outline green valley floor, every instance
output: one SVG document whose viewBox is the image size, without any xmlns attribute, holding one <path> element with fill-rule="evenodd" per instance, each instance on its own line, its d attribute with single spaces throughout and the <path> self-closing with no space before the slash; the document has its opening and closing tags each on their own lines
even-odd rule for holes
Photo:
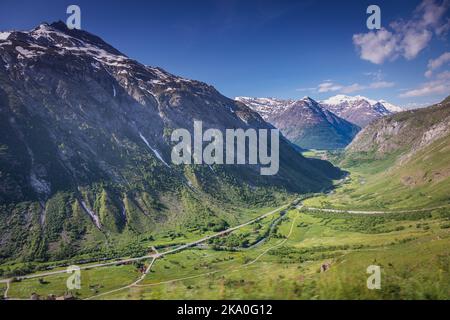
<svg viewBox="0 0 450 320">
<path fill-rule="evenodd" d="M 258 221 L 196 246 L 156 258 L 149 271 L 148 267 L 153 258 L 136 262 L 81 271 L 81 289 L 69 292 L 79 299 L 450 299 L 450 208 L 438 209 L 425 212 L 395 213 L 366 215 L 305 210 L 300 207 L 290 206 Z M 7 299 L 28 299 L 34 293 L 45 299 L 49 295 L 62 296 L 69 291 L 66 286 L 68 274 L 63 273 L 49 276 L 11 282 L 7 294 Z M 370 290 L 367 286 L 367 268 L 372 265 L 381 266 L 381 289 Z M 0 286 L 0 293 L 4 294 L 7 286 L 3 282 Z M 313 198 L 309 202 L 320 201 Z"/>
</svg>

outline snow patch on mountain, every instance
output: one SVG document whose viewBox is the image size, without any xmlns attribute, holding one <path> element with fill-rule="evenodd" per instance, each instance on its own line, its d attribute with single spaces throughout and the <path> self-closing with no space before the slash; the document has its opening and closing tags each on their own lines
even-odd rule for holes
<svg viewBox="0 0 450 320">
<path fill-rule="evenodd" d="M 390 115 L 394 113 L 403 111 L 402 108 L 389 103 L 384 100 L 373 100 L 360 95 L 356 96 L 336 95 L 320 102 L 322 106 L 341 117 L 362 127 L 364 127 L 373 121 L 382 117 Z"/>
<path fill-rule="evenodd" d="M 390 103 L 384 100 L 380 100 L 379 103 L 380 103 L 388 110 L 394 113 L 406 111 L 403 108 Z"/>
<path fill-rule="evenodd" d="M 340 104 L 346 102 L 350 103 L 355 102 L 362 100 L 364 100 L 370 103 L 370 104 L 374 104 L 377 102 L 374 100 L 372 100 L 362 96 L 354 96 L 340 95 L 336 95 L 320 102 L 323 104 L 332 105 Z"/>
<path fill-rule="evenodd" d="M 87 42 L 69 35 L 48 24 L 41 24 L 35 29 L 29 32 L 29 35 L 38 42 L 54 45 L 53 46 L 60 49 L 59 53 L 64 54 L 69 53 L 77 55 L 87 55 L 100 62 L 111 66 L 122 67 L 127 67 L 126 62 L 130 59 L 122 55 L 109 52 L 95 44 Z"/>
<path fill-rule="evenodd" d="M 0 32 L 0 40 L 7 40 L 8 38 L 11 33 L 12 32 Z"/>
<path fill-rule="evenodd" d="M 345 103 L 349 104 L 350 107 L 354 107 L 360 105 L 359 103 L 362 101 L 368 102 L 371 106 L 376 106 L 377 104 L 381 104 L 387 110 L 392 113 L 404 111 L 401 107 L 395 105 L 388 102 L 384 100 L 379 100 L 379 101 L 368 98 L 360 95 L 354 96 L 340 95 L 336 95 L 320 102 L 321 104 L 326 105 L 332 105 L 330 106 L 340 105 Z"/>
<path fill-rule="evenodd" d="M 140 133 L 139 132 L 140 137 L 151 151 L 155 154 L 158 159 L 166 165 L 164 166 L 170 167 L 167 163 L 162 157 L 158 151 L 158 150 L 155 149 L 151 147 L 147 139 Z"/>
<path fill-rule="evenodd" d="M 273 98 L 263 98 L 241 97 L 236 97 L 235 100 L 245 104 L 255 111 L 259 113 L 263 119 L 267 121 L 272 115 L 279 113 L 283 113 L 287 109 L 293 104 L 295 103 L 295 100 L 285 100 Z"/>
<path fill-rule="evenodd" d="M 50 194 L 51 190 L 50 183 L 41 178 L 38 178 L 35 173 L 31 173 L 30 178 L 30 183 L 34 191 L 39 194 L 46 195 L 46 196 Z"/>
<path fill-rule="evenodd" d="M 122 215 L 126 221 L 127 218 L 126 209 L 125 205 L 124 204 L 122 207 Z"/>
<path fill-rule="evenodd" d="M 100 228 L 101 230 L 101 225 L 100 220 L 97 214 L 89 208 L 83 200 L 80 201 L 82 207 L 84 210 L 91 218 L 99 230 Z"/>
<path fill-rule="evenodd" d="M 307 95 L 300 100 L 285 100 L 273 98 L 260 98 L 238 97 L 234 99 L 245 104 L 253 110 L 259 113 L 263 118 L 281 131 L 285 137 L 298 146 L 302 148 L 321 149 L 333 149 L 345 147 L 353 138 L 355 134 L 359 131 L 358 127 L 340 118 Z"/>
<path fill-rule="evenodd" d="M 33 51 L 26 49 L 20 46 L 18 46 L 17 45 L 16 50 L 22 56 L 20 57 L 28 58 L 32 58 L 37 56 L 43 53 L 35 51 Z"/>
</svg>

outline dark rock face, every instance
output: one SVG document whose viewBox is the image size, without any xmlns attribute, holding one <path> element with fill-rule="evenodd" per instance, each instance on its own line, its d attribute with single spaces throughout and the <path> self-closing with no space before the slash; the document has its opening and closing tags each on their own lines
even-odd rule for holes
<svg viewBox="0 0 450 320">
<path fill-rule="evenodd" d="M 3 33 L 0 42 L 0 227 L 3 231 L 1 244 L 17 243 L 0 252 L 0 258 L 24 251 L 45 252 L 54 246 L 53 241 L 70 230 L 74 232 L 73 237 L 65 237 L 68 243 L 78 241 L 95 228 L 104 234 L 130 232 L 141 233 L 152 229 L 184 211 L 186 204 L 178 205 L 180 198 L 194 199 L 203 212 L 214 215 L 209 203 L 257 203 L 258 190 L 268 195 L 273 188 L 289 192 L 306 192 L 320 190 L 330 185 L 332 179 L 338 178 L 342 172 L 327 162 L 305 159 L 284 139 L 280 142 L 280 169 L 278 175 L 270 177 L 260 177 L 258 166 L 174 166 L 170 160 L 172 145 L 170 138 L 172 130 L 180 128 L 192 129 L 194 120 L 202 120 L 205 128 L 231 129 L 236 128 L 272 128 L 259 115 L 243 104 L 225 97 L 212 87 L 204 83 L 175 76 L 159 68 L 145 66 L 127 57 L 97 37 L 84 31 L 68 30 L 62 22 L 49 25 L 43 24 L 28 32 Z M 13 234 L 6 231 L 13 226 L 22 230 Z M 198 207 L 190 206 L 188 210 L 199 212 Z M 31 250 L 30 241 L 40 248 Z M 25 222 L 17 227 L 17 221 L 23 218 Z"/>
<path fill-rule="evenodd" d="M 258 113 L 267 121 L 280 129 L 283 134 L 292 142 L 304 149 L 326 149 L 330 150 L 344 148 L 350 143 L 359 130 L 359 127 L 337 116 L 323 107 L 318 103 L 309 97 L 298 101 L 290 100 L 282 100 L 262 98 L 245 98 L 241 97 L 236 100 L 245 103 Z"/>
</svg>

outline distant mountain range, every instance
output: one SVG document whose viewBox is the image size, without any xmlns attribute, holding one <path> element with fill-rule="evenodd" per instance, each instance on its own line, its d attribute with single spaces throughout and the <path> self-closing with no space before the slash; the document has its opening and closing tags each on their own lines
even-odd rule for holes
<svg viewBox="0 0 450 320">
<path fill-rule="evenodd" d="M 322 106 L 339 116 L 363 128 L 364 127 L 373 121 L 380 118 L 394 113 L 403 111 L 403 109 L 387 102 L 383 100 L 377 101 L 361 96 L 355 96 L 337 95 L 326 100 L 320 102 Z"/>
<path fill-rule="evenodd" d="M 343 148 L 349 144 L 361 128 L 337 116 L 309 97 L 297 101 L 293 100 L 286 100 L 263 98 L 237 97 L 236 100 L 245 104 L 261 115 L 263 119 L 280 129 L 283 134 L 292 142 L 302 148 L 307 149 L 336 149 Z"/>
<path fill-rule="evenodd" d="M 352 140 L 360 129 L 377 119 L 404 110 L 383 100 L 377 101 L 360 96 L 353 96 L 337 95 L 326 100 L 318 102 L 309 97 L 298 100 L 286 100 L 269 98 L 236 97 L 235 100 L 242 102 L 261 115 L 263 119 L 280 129 L 289 140 L 302 148 L 311 149 L 336 149 L 345 148 Z"/>
<path fill-rule="evenodd" d="M 68 29 L 63 22 L 42 24 L 30 31 L 1 32 L 0 42 L 0 260 L 20 257 L 29 260 L 65 259 L 84 251 L 115 250 L 114 241 L 132 239 L 165 227 L 183 225 L 194 230 L 220 227 L 236 220 L 236 207 L 263 206 L 289 194 L 319 191 L 332 185 L 332 180 L 340 177 L 343 173 L 328 162 L 303 157 L 284 138 L 280 142 L 280 170 L 277 176 L 261 177 L 258 165 L 236 166 L 201 165 L 177 166 L 170 163 L 172 143 L 169 136 L 174 129 L 183 128 L 193 131 L 193 120 L 201 120 L 205 129 L 272 128 L 267 122 L 244 104 L 225 97 L 208 84 L 175 76 L 159 68 L 147 66 L 129 58 L 96 36 L 84 31 Z"/>
</svg>

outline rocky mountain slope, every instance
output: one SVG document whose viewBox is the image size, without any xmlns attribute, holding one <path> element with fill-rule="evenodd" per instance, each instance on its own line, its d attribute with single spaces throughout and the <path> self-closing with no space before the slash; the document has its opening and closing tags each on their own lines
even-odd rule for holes
<svg viewBox="0 0 450 320">
<path fill-rule="evenodd" d="M 362 96 L 355 96 L 355 97 L 343 95 L 338 95 L 320 102 L 322 106 L 326 108 L 340 117 L 345 119 L 361 127 L 364 127 L 373 121 L 380 118 L 394 113 L 403 111 L 403 109 L 399 107 L 382 100 L 378 101 L 372 100 Z"/>
<path fill-rule="evenodd" d="M 235 99 L 247 105 L 262 116 L 265 120 L 281 130 L 282 133 L 292 142 L 304 149 L 337 149 L 346 147 L 352 140 L 359 130 L 359 127 L 337 116 L 323 107 L 319 103 L 308 97 L 298 101 L 292 100 L 284 100 L 265 98 L 238 97 Z"/>
<path fill-rule="evenodd" d="M 391 203 L 402 204 L 411 206 L 416 203 L 422 205 L 427 204 L 450 203 L 450 196 L 448 191 L 450 187 L 450 97 L 438 104 L 427 108 L 398 113 L 375 121 L 360 132 L 346 150 L 342 165 L 346 167 L 356 167 L 369 168 L 374 176 L 365 185 L 358 188 L 357 193 L 376 199 L 381 203 Z"/>
<path fill-rule="evenodd" d="M 427 146 L 437 140 L 444 137 L 450 133 L 450 107 L 448 99 L 441 103 L 427 108 L 407 111 L 377 120 L 367 127 L 362 130 L 347 149 L 347 154 L 362 153 L 373 153 L 377 157 L 383 157 L 389 154 L 401 152 L 410 155 Z"/>
<path fill-rule="evenodd" d="M 272 128 L 260 116 L 243 104 L 225 97 L 212 87 L 204 83 L 175 76 L 159 68 L 145 66 L 126 56 L 96 36 L 84 31 L 68 30 L 63 22 L 43 24 L 28 32 L 2 32 L 0 39 L 0 260 L 15 258 L 30 260 L 60 259 L 82 254 L 91 254 L 104 250 L 117 250 L 117 245 L 167 226 L 183 225 L 190 229 L 216 228 L 234 221 L 237 208 L 265 205 L 288 193 L 317 191 L 330 186 L 332 179 L 340 177 L 341 171 L 327 162 L 301 157 L 285 139 L 280 140 L 280 170 L 276 176 L 260 176 L 258 166 L 209 166 L 205 165 L 177 166 L 170 162 L 171 149 L 170 134 L 174 129 L 185 128 L 192 132 L 193 120 L 202 120 L 205 129 L 210 128 Z M 133 246 L 125 245 L 125 253 L 129 254 Z"/>
</svg>

